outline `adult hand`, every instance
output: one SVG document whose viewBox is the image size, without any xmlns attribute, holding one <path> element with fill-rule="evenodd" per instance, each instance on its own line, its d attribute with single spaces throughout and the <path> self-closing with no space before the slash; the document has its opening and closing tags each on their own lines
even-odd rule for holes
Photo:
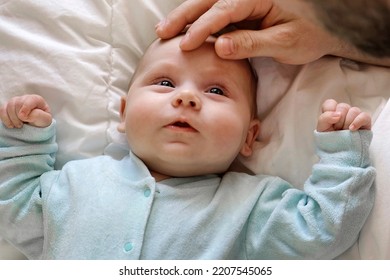
<svg viewBox="0 0 390 280">
<path fill-rule="evenodd" d="M 156 27 L 156 34 L 164 39 L 171 38 L 183 30 L 188 24 L 192 24 L 187 31 L 187 35 L 182 39 L 181 46 L 182 50 L 191 50 L 200 46 L 208 36 L 218 32 L 228 25 L 233 24 L 236 30 L 221 35 L 216 41 L 215 48 L 218 55 L 223 58 L 232 59 L 260 56 L 272 57 L 279 62 L 294 64 L 303 64 L 317 59 L 326 54 L 336 53 L 341 44 L 339 40 L 332 36 L 315 23 L 282 9 L 271 0 L 187 0 L 168 15 L 166 19 L 159 23 Z"/>
</svg>

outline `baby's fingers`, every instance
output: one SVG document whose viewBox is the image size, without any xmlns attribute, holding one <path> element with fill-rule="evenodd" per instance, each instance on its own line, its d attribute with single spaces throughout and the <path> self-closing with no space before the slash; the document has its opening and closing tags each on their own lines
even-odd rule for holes
<svg viewBox="0 0 390 280">
<path fill-rule="evenodd" d="M 19 119 L 25 123 L 29 123 L 31 125 L 38 127 L 44 127 L 48 126 L 51 122 L 51 118 L 50 109 L 44 98 L 38 95 L 28 95 L 21 98 L 21 104 L 18 114 Z"/>
<path fill-rule="evenodd" d="M 20 100 L 21 105 L 19 106 L 18 117 L 25 122 L 31 122 L 31 118 L 30 113 L 31 115 L 32 111 L 38 109 L 48 113 L 50 113 L 50 110 L 48 105 L 44 99 L 41 96 L 37 95 L 28 95 L 21 97 Z"/>
<path fill-rule="evenodd" d="M 324 101 L 322 105 L 322 113 L 326 112 L 327 111 L 336 111 L 337 106 L 338 102 L 333 99 L 328 99 Z"/>
<path fill-rule="evenodd" d="M 360 112 L 353 120 L 349 126 L 349 128 L 351 131 L 355 131 L 361 129 L 370 130 L 372 125 L 371 117 L 368 113 L 364 112 Z"/>
<path fill-rule="evenodd" d="M 28 123 L 36 127 L 45 127 L 49 126 L 52 121 L 52 117 L 50 113 L 45 111 L 41 109 L 33 109 L 24 120 L 24 122 Z"/>
<path fill-rule="evenodd" d="M 341 114 L 340 118 L 337 123 L 334 124 L 334 130 L 339 130 L 348 129 L 349 123 L 347 126 L 346 123 L 346 118 L 351 107 L 349 104 L 345 103 L 338 103 L 336 108 L 336 112 L 338 112 Z"/>
<path fill-rule="evenodd" d="M 28 123 L 32 125 L 39 126 L 46 126 L 50 124 L 49 119 L 51 116 L 49 107 L 45 100 L 41 96 L 37 95 L 26 95 L 12 98 L 1 108 L 0 113 L 0 117 L 5 126 L 9 128 L 21 128 L 24 123 Z"/>
<path fill-rule="evenodd" d="M 11 128 L 15 128 L 15 127 L 19 128 L 23 125 L 23 121 L 20 120 L 18 116 L 18 112 L 20 108 L 13 98 L 11 100 L 2 106 L 0 110 L 0 116 L 1 120 L 6 127 Z"/>
<path fill-rule="evenodd" d="M 335 124 L 339 121 L 341 117 L 341 113 L 339 112 L 327 111 L 323 113 L 319 117 L 316 130 L 319 132 L 334 131 L 334 124 Z"/>
</svg>

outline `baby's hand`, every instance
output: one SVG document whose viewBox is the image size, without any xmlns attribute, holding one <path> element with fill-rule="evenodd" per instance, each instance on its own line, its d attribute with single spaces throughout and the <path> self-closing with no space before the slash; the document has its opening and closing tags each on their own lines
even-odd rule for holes
<svg viewBox="0 0 390 280">
<path fill-rule="evenodd" d="M 25 122 L 33 126 L 40 127 L 46 127 L 50 125 L 52 121 L 52 118 L 49 107 L 45 100 L 39 95 L 25 95 L 12 98 L 0 108 L 0 118 L 6 127 L 11 128 L 21 128 Z"/>
<path fill-rule="evenodd" d="M 322 108 L 322 113 L 318 119 L 317 130 L 319 132 L 331 131 L 342 130 L 348 130 L 355 131 L 361 129 L 371 130 L 371 117 L 368 113 L 362 112 L 360 108 L 356 107 L 352 107 L 348 104 L 344 103 L 338 103 L 332 99 L 328 99 L 323 103 Z"/>
</svg>

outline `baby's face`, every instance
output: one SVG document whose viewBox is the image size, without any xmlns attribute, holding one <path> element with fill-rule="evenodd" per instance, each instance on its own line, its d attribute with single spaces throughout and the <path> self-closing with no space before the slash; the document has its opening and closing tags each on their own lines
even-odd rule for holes
<svg viewBox="0 0 390 280">
<path fill-rule="evenodd" d="M 122 108 L 122 122 L 120 126 L 126 133 L 130 148 L 153 172 L 170 176 L 178 177 L 225 172 L 240 152 L 245 155 L 249 155 L 246 143 L 247 135 L 252 123 L 251 112 L 251 106 L 253 95 L 253 83 L 250 70 L 246 61 L 229 61 L 220 59 L 215 53 L 213 42 L 208 41 L 199 49 L 189 52 L 182 52 L 179 47 L 180 37 L 167 41 L 157 41 L 152 44 L 141 62 L 129 91 L 126 102 L 126 106 Z"/>
</svg>

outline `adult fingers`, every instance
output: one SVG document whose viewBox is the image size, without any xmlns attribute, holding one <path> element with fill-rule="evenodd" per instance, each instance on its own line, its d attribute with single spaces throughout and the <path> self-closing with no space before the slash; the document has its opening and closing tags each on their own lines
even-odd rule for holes
<svg viewBox="0 0 390 280">
<path fill-rule="evenodd" d="M 301 25 L 295 21 L 285 23 L 279 24 L 259 30 L 236 30 L 218 37 L 215 47 L 218 55 L 223 58 L 228 59 L 238 59 L 252 57 L 272 57 L 278 62 L 290 64 L 303 64 L 319 58 L 324 54 L 324 50 L 316 48 L 306 37 L 301 35 L 306 31 L 301 29 Z"/>
<path fill-rule="evenodd" d="M 173 37 L 180 33 L 187 25 L 192 23 L 196 20 L 203 14 L 211 8 L 218 0 L 187 0 L 180 5 L 169 13 L 167 17 L 156 25 L 156 32 L 159 37 L 163 39 L 168 39 Z"/>
<path fill-rule="evenodd" d="M 202 2 L 216 2 L 205 11 L 203 10 L 206 6 L 199 7 L 199 10 L 188 11 L 187 20 L 181 22 L 180 27 L 183 27 L 184 22 L 188 23 L 195 20 L 187 31 L 186 36 L 182 39 L 181 46 L 182 50 L 191 50 L 200 46 L 206 39 L 209 36 L 220 31 L 231 23 L 237 23 L 246 20 L 260 19 L 266 15 L 272 7 L 272 1 L 268 1 L 248 0 L 244 1 L 236 0 L 221 0 L 217 1 L 199 1 Z M 164 25 L 165 26 L 173 24 L 168 16 L 167 21 Z M 181 18 L 185 17 L 182 12 Z M 196 20 L 194 15 L 199 16 Z M 161 31 L 156 33 L 161 34 Z M 202 11 L 201 15 L 198 14 Z"/>
<path fill-rule="evenodd" d="M 247 0 L 245 3 L 237 0 L 219 0 L 212 7 L 190 26 L 187 32 L 187 36 L 184 37 L 181 43 L 181 48 L 184 50 L 190 50 L 199 46 L 210 35 L 218 32 L 230 24 L 256 19 L 260 19 L 268 13 L 272 6 L 271 4 L 268 5 L 262 4 L 257 0 Z M 244 49 L 248 46 L 241 46 Z M 261 1 L 267 3 L 271 1 Z M 240 46 L 238 42 L 237 46 Z M 238 48 L 239 51 L 242 48 Z M 245 57 L 249 57 L 247 54 Z M 260 28 L 259 24 L 258 28 Z"/>
<path fill-rule="evenodd" d="M 260 30 L 237 30 L 223 35 L 218 38 L 215 45 L 216 51 L 219 56 L 226 59 L 239 59 L 251 57 L 271 57 L 280 62 L 286 62 L 288 63 L 293 62 L 298 59 L 293 57 L 295 50 L 287 48 L 297 39 L 293 37 L 288 32 L 288 25 L 279 25 Z"/>
</svg>

